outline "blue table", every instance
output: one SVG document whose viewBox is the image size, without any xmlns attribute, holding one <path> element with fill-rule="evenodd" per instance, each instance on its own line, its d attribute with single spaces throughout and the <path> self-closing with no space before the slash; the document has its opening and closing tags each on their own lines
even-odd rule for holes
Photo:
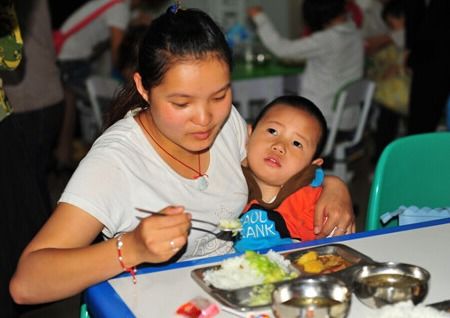
<svg viewBox="0 0 450 318">
<path fill-rule="evenodd" d="M 211 265 L 233 255 L 223 256 L 186 261 L 164 266 L 143 268 L 139 270 L 138 281 L 137 285 L 132 285 L 130 277 L 124 274 L 110 280 L 91 287 L 85 292 L 85 301 L 92 317 L 96 318 L 154 317 L 173 317 L 177 307 L 196 296 L 210 297 L 196 284 L 190 276 L 190 272 L 195 268 Z M 448 288 L 450 281 L 448 270 L 450 266 L 450 250 L 447 245 L 450 240 L 450 218 L 440 220 L 353 234 L 339 237 L 329 238 L 308 242 L 287 245 L 277 248 L 279 252 L 332 243 L 343 243 L 367 255 L 377 261 L 391 261 L 409 263 L 424 267 L 431 273 L 430 288 L 424 303 L 432 303 L 448 299 Z M 371 309 L 363 305 L 353 296 L 349 318 L 357 318 L 364 317 Z M 236 316 L 222 310 L 219 317 L 234 317 Z"/>
</svg>

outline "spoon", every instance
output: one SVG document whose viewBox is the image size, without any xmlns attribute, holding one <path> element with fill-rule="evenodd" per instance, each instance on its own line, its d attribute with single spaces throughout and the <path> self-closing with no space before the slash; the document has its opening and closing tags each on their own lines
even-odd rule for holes
<svg viewBox="0 0 450 318">
<path fill-rule="evenodd" d="M 233 234 L 236 234 L 242 230 L 242 226 L 239 219 L 224 219 L 219 221 L 219 223 L 214 223 L 209 221 L 193 218 L 192 217 L 191 221 L 196 222 L 207 224 L 219 229 L 220 231 L 225 232 L 233 232 Z M 164 214 L 157 212 L 149 210 L 135 207 L 135 209 L 140 212 L 147 213 L 153 215 L 157 215 L 164 216 Z M 192 229 L 207 232 L 215 235 L 217 233 L 204 229 L 195 227 L 191 227 Z M 138 219 L 143 219 L 144 217 L 137 216 Z"/>
</svg>

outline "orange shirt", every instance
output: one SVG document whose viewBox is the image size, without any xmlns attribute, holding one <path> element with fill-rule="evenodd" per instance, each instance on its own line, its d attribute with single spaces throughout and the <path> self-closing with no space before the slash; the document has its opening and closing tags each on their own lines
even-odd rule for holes
<svg viewBox="0 0 450 318">
<path fill-rule="evenodd" d="M 291 238 L 299 239 L 303 241 L 306 241 L 315 239 L 314 228 L 314 223 L 315 205 L 322 191 L 322 187 L 317 187 L 305 186 L 288 196 L 274 211 L 281 215 L 285 222 Z M 246 205 L 245 211 L 248 211 L 251 206 L 258 203 L 255 199 Z"/>
</svg>

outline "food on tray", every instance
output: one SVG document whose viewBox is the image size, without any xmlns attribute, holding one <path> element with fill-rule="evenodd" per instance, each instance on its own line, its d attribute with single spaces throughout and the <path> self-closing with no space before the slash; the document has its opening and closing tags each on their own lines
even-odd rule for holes
<svg viewBox="0 0 450 318">
<path fill-rule="evenodd" d="M 281 255 L 271 250 L 265 255 L 257 253 L 253 251 L 246 251 L 244 255 L 230 258 L 223 261 L 218 269 L 211 269 L 204 272 L 203 277 L 205 282 L 219 289 L 231 290 L 261 284 L 282 281 L 294 278 L 299 275 L 290 269 L 290 262 Z"/>
<path fill-rule="evenodd" d="M 383 307 L 379 309 L 372 310 L 367 316 L 369 318 L 432 318 L 448 318 L 449 314 L 442 311 L 438 311 L 437 309 L 426 306 L 422 304 L 414 305 L 412 301 L 408 301 L 406 302 L 401 302 L 394 305 L 388 305 Z"/>
<path fill-rule="evenodd" d="M 309 251 L 301 256 L 296 260 L 296 264 L 300 267 L 303 272 L 312 274 L 331 273 L 336 272 L 348 267 L 353 264 L 342 257 L 343 256 L 332 254 L 326 254 L 320 255 L 315 251 Z"/>
<path fill-rule="evenodd" d="M 265 284 L 263 285 L 258 285 L 253 287 L 251 292 L 250 293 L 248 298 L 243 300 L 240 304 L 254 307 L 257 306 L 262 306 L 271 304 L 272 300 L 272 293 L 275 289 L 275 285 L 273 284 Z"/>
</svg>

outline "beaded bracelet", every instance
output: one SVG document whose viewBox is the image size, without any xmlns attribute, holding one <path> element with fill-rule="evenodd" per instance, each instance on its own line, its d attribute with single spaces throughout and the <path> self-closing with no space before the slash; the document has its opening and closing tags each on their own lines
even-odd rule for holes
<svg viewBox="0 0 450 318">
<path fill-rule="evenodd" d="M 123 243 L 122 238 L 123 234 L 119 234 L 116 238 L 116 244 L 118 256 L 118 260 L 121 266 L 124 271 L 129 273 L 132 277 L 133 283 L 136 284 L 136 276 L 137 270 L 135 266 L 129 267 L 125 266 L 124 262 L 123 261 L 122 251 Z"/>
</svg>

